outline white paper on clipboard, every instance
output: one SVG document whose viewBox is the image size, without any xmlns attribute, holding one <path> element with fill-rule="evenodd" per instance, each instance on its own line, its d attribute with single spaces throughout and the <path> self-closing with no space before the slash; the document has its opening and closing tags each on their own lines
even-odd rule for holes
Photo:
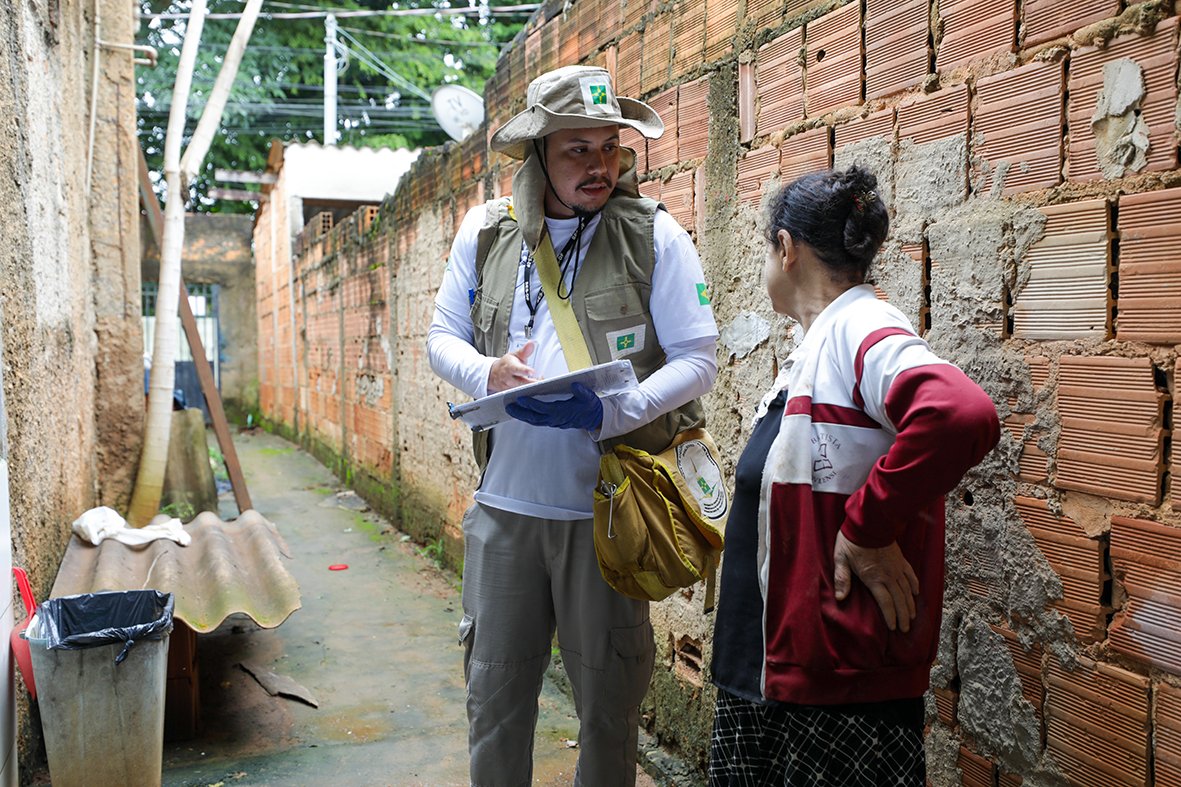
<svg viewBox="0 0 1181 787">
<path fill-rule="evenodd" d="M 447 403 L 452 418 L 462 420 L 474 431 L 482 431 L 512 418 L 505 412 L 505 405 L 521 396 L 553 396 L 560 399 L 570 395 L 572 383 L 579 382 L 600 396 L 607 396 L 635 388 L 638 384 L 631 362 L 626 359 L 620 359 L 504 391 L 467 403 L 458 405 Z"/>
</svg>

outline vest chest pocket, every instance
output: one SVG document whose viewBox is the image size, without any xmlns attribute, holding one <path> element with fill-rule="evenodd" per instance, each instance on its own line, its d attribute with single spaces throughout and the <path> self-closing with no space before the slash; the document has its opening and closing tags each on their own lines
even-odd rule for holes
<svg viewBox="0 0 1181 787">
<path fill-rule="evenodd" d="M 633 356 L 633 362 L 660 352 L 648 308 L 649 288 L 642 285 L 622 285 L 588 294 L 584 301 L 591 334 L 600 346 L 598 355 L 603 358 L 604 351 L 612 360 Z"/>
<path fill-rule="evenodd" d="M 475 346 L 482 352 L 488 351 L 490 337 L 495 321 L 496 315 L 500 305 L 498 300 L 478 291 L 470 308 L 470 312 L 475 340 Z"/>
</svg>

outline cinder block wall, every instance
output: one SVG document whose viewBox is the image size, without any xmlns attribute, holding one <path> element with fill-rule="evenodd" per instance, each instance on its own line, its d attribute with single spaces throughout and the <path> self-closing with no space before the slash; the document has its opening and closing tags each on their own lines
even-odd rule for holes
<svg viewBox="0 0 1181 787">
<path fill-rule="evenodd" d="M 998 448 L 949 497 L 947 598 L 942 642 L 929 702 L 928 761 L 933 785 L 1181 785 L 1181 503 L 1172 435 L 1181 338 L 1181 171 L 1178 167 L 1178 15 L 1172 1 L 1070 0 L 721 0 L 665 2 L 550 1 L 504 54 L 485 94 L 489 118 L 482 135 L 426 153 L 381 210 L 329 229 L 316 221 L 302 232 L 293 271 L 278 259 L 274 286 L 259 284 L 261 349 L 295 359 L 290 373 L 261 381 L 264 412 L 370 486 L 369 494 L 421 539 L 443 538 L 453 559 L 460 556 L 458 522 L 476 479 L 465 430 L 446 419 L 446 401 L 459 395 L 434 378 L 425 359 L 425 335 L 451 236 L 467 208 L 510 189 L 512 161 L 487 152 L 487 135 L 522 107 L 530 78 L 557 65 L 586 61 L 612 70 L 620 94 L 644 97 L 660 110 L 669 129 L 661 140 L 625 139 L 638 150 L 644 192 L 663 201 L 699 243 L 721 331 L 722 376 L 706 404 L 712 429 L 732 463 L 745 440 L 753 407 L 793 344 L 788 323 L 770 312 L 761 288 L 760 202 L 768 187 L 812 169 L 860 163 L 876 173 L 894 225 L 874 272 L 879 294 L 900 306 L 939 352 L 959 364 L 991 394 L 1008 428 Z M 687 592 L 654 607 L 660 662 L 644 716 L 651 732 L 698 768 L 705 762 L 713 695 L 708 682 L 711 622 Z"/>
</svg>

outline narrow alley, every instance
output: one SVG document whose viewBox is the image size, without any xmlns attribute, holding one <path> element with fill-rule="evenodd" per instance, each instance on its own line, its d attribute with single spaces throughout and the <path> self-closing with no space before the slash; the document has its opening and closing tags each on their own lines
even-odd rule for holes
<svg viewBox="0 0 1181 787">
<path fill-rule="evenodd" d="M 164 778 L 165 785 L 296 785 L 323 784 L 423 786 L 467 785 L 466 729 L 461 650 L 455 638 L 460 599 L 455 576 L 440 570 L 420 547 L 404 539 L 390 523 L 366 509 L 358 498 L 340 489 L 332 475 L 310 455 L 278 438 L 257 430 L 237 435 L 236 442 L 256 508 L 278 526 L 291 551 L 290 570 L 299 583 L 303 606 L 277 629 L 263 631 L 246 618 L 230 618 L 216 633 L 198 638 L 203 734 L 196 740 L 165 744 Z M 535 784 L 570 785 L 577 749 L 566 744 L 578 731 L 571 703 L 548 681 L 542 695 L 536 754 Z M 318 708 L 282 696 L 272 697 L 239 665 L 244 662 L 256 664 L 299 683 L 320 703 Z"/>
</svg>

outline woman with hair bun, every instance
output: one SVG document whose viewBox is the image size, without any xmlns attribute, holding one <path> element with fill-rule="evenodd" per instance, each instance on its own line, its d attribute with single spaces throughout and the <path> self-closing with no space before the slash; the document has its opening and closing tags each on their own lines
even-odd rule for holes
<svg viewBox="0 0 1181 787">
<path fill-rule="evenodd" d="M 989 397 L 957 367 L 937 357 L 897 308 L 877 299 L 866 273 L 888 232 L 889 220 L 871 172 L 856 168 L 809 174 L 781 188 L 768 203 L 765 285 L 774 310 L 795 320 L 803 335 L 760 404 L 751 437 L 738 462 L 714 637 L 712 680 L 719 689 L 711 744 L 711 786 L 869 787 L 925 785 L 923 698 L 939 640 L 944 570 L 944 496 L 999 441 L 998 415 Z"/>
</svg>

